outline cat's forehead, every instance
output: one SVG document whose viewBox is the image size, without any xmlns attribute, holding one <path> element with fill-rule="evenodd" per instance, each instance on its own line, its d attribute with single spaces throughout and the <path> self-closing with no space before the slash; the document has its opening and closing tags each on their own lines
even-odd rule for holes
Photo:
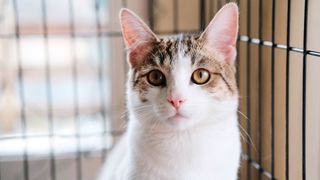
<svg viewBox="0 0 320 180">
<path fill-rule="evenodd" d="M 198 35 L 188 34 L 180 34 L 178 35 L 168 36 L 164 36 L 160 37 L 158 41 L 153 43 L 150 51 L 147 53 L 142 62 L 137 68 L 136 71 L 140 71 L 145 72 L 149 71 L 155 68 L 159 68 L 166 72 L 169 72 L 180 63 L 177 62 L 186 60 L 191 62 L 187 64 L 193 65 L 195 61 L 195 55 L 199 56 L 200 43 L 198 39 L 199 37 Z"/>
<path fill-rule="evenodd" d="M 218 62 L 214 60 L 215 59 L 202 49 L 202 43 L 199 39 L 199 35 L 195 34 L 177 34 L 179 35 L 168 36 L 164 36 L 160 37 L 158 41 L 151 44 L 151 49 L 144 57 L 139 66 L 135 67 L 135 72 L 140 72 L 138 73 L 144 74 L 148 72 L 153 69 L 159 69 L 166 73 L 173 72 L 175 68 L 182 66 L 184 68 L 193 68 L 197 67 L 208 68 L 215 68 L 216 66 L 220 66 Z"/>
<path fill-rule="evenodd" d="M 160 41 L 159 42 L 155 48 L 159 49 L 158 53 L 158 57 L 161 58 L 171 60 L 171 64 L 172 63 L 178 60 L 179 60 L 178 56 L 192 56 L 200 45 L 199 41 L 198 40 L 199 36 L 198 35 L 190 34 L 181 34 L 177 35 L 171 36 L 166 36 L 160 37 Z"/>
<path fill-rule="evenodd" d="M 165 45 L 173 43 L 174 44 L 176 48 L 187 47 L 191 47 L 198 43 L 199 35 L 197 34 L 186 34 L 180 33 L 182 34 L 170 35 L 164 36 L 160 36 L 159 40 L 160 44 L 161 45 Z"/>
</svg>

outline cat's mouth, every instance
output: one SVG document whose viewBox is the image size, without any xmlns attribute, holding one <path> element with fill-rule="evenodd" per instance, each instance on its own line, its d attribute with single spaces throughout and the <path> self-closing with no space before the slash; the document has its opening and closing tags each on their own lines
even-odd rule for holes
<svg viewBox="0 0 320 180">
<path fill-rule="evenodd" d="M 171 125 L 170 126 L 171 128 L 178 129 L 183 129 L 187 128 L 189 123 L 190 123 L 189 119 L 190 119 L 188 116 L 182 113 L 177 111 L 175 114 L 167 118 L 167 120 L 165 124 Z"/>
<path fill-rule="evenodd" d="M 180 121 L 188 119 L 189 118 L 185 115 L 179 112 L 176 112 L 174 115 L 168 118 L 170 120 L 176 121 Z"/>
</svg>

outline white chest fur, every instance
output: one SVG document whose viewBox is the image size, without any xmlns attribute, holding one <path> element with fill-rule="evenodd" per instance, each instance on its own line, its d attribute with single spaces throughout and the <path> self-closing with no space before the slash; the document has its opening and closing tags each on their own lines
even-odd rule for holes
<svg viewBox="0 0 320 180">
<path fill-rule="evenodd" d="M 213 125 L 199 126 L 189 130 L 185 131 L 166 133 L 159 131 L 155 132 L 149 130 L 145 130 L 137 124 L 131 124 L 132 130 L 129 130 L 128 162 L 130 163 L 128 171 L 128 179 L 137 179 L 141 180 L 145 179 L 162 180 L 193 180 L 197 179 L 210 180 L 214 179 L 233 180 L 237 179 L 237 172 L 239 164 L 240 152 L 240 145 L 239 132 L 236 119 L 228 119 L 223 122 L 217 123 Z"/>
<path fill-rule="evenodd" d="M 240 136 L 235 116 L 221 122 L 210 125 L 196 127 L 188 131 L 184 131 L 172 133 L 164 133 L 160 131 L 152 131 L 143 128 L 132 119 L 128 131 L 109 158 L 100 176 L 100 180 L 199 180 L 233 180 L 237 179 L 237 174 L 239 165 L 241 149 L 240 144 Z"/>
</svg>

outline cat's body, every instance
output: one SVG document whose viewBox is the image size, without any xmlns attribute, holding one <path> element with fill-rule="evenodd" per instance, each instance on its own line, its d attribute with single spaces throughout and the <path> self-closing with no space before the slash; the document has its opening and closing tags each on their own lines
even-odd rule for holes
<svg viewBox="0 0 320 180">
<path fill-rule="evenodd" d="M 145 136 L 149 130 L 143 130 L 137 125 L 130 124 L 131 130 L 124 136 L 112 154 L 107 164 L 104 168 L 100 180 L 192 180 L 233 180 L 237 179 L 237 170 L 239 166 L 240 145 L 239 134 L 236 122 L 234 122 L 235 117 L 230 117 L 230 120 L 224 122 L 218 125 L 207 126 L 193 129 L 188 132 L 184 131 L 170 134 L 166 134 L 156 133 Z M 228 132 L 222 132 L 219 128 L 228 128 Z"/>
<path fill-rule="evenodd" d="M 224 8 L 209 25 L 206 31 L 200 35 L 181 35 L 160 38 L 156 36 L 131 12 L 124 9 L 120 14 L 125 42 L 129 49 L 128 58 L 131 67 L 129 73 L 127 85 L 127 103 L 129 114 L 129 121 L 127 131 L 113 151 L 109 156 L 98 180 L 236 180 L 240 158 L 240 135 L 237 119 L 238 95 L 235 78 L 235 69 L 233 63 L 236 55 L 235 46 L 238 24 L 238 10 L 236 5 L 232 3 Z M 220 41 L 219 36 L 224 37 Z M 215 28 L 220 26 L 225 28 Z M 225 17 L 226 22 L 222 21 Z"/>
</svg>

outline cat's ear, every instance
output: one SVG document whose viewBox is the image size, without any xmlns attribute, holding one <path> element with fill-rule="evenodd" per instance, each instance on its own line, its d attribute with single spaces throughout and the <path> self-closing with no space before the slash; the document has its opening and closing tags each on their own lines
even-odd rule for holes
<svg viewBox="0 0 320 180">
<path fill-rule="evenodd" d="M 236 55 L 236 44 L 238 32 L 238 24 L 239 12 L 238 7 L 236 3 L 228 3 L 219 10 L 219 11 L 211 21 L 203 33 L 201 34 L 200 39 L 204 42 L 204 46 L 207 50 L 219 55 L 224 61 L 231 64 L 235 61 Z"/>
<path fill-rule="evenodd" d="M 121 28 L 126 47 L 128 50 L 129 61 L 133 66 L 137 64 L 139 60 L 141 60 L 143 56 L 143 54 L 149 50 L 150 46 L 151 43 L 157 41 L 158 39 L 157 37 L 143 21 L 134 13 L 128 9 L 124 8 L 122 8 L 119 13 L 120 19 Z"/>
</svg>

